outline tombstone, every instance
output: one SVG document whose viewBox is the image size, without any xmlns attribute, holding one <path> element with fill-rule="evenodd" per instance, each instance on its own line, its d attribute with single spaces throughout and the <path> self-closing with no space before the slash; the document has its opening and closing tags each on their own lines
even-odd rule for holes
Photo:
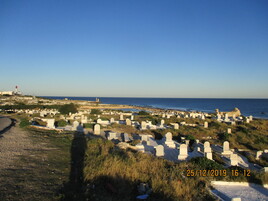
<svg viewBox="0 0 268 201">
<path fill-rule="evenodd" d="M 185 140 L 185 144 L 188 146 L 189 146 L 190 140 Z"/>
<path fill-rule="evenodd" d="M 249 117 L 250 122 L 251 121 L 253 120 L 253 116 L 251 114 Z"/>
<path fill-rule="evenodd" d="M 127 118 L 126 120 L 126 124 L 127 126 L 131 126 L 131 120 Z"/>
<path fill-rule="evenodd" d="M 204 128 L 208 128 L 208 122 L 204 122 Z"/>
<path fill-rule="evenodd" d="M 131 141 L 129 137 L 128 133 L 123 133 L 124 142 L 128 142 Z"/>
<path fill-rule="evenodd" d="M 49 128 L 54 129 L 55 127 L 54 122 L 55 124 L 55 119 L 48 119 L 46 120 L 47 124 L 46 127 Z"/>
<path fill-rule="evenodd" d="M 227 133 L 230 134 L 231 134 L 231 128 L 227 128 Z"/>
<path fill-rule="evenodd" d="M 230 165 L 233 166 L 237 166 L 238 164 L 238 155 L 236 154 L 231 154 L 230 157 Z"/>
<path fill-rule="evenodd" d="M 221 115 L 219 114 L 217 114 L 217 120 L 220 121 L 221 119 Z"/>
<path fill-rule="evenodd" d="M 164 146 L 163 145 L 159 145 L 155 147 L 156 152 L 156 156 L 157 156 L 159 157 L 164 156 Z"/>
<path fill-rule="evenodd" d="M 81 123 L 87 123 L 88 119 L 87 116 L 83 116 L 83 119 L 81 116 Z"/>
<path fill-rule="evenodd" d="M 160 127 L 163 127 L 165 122 L 163 119 L 162 119 L 160 123 Z"/>
<path fill-rule="evenodd" d="M 173 125 L 175 130 L 178 130 L 179 128 L 179 124 L 178 123 L 174 123 Z"/>
<path fill-rule="evenodd" d="M 149 136 L 145 134 L 146 135 L 140 135 L 141 139 L 141 141 L 148 141 L 148 138 Z"/>
<path fill-rule="evenodd" d="M 79 122 L 77 121 L 73 121 L 72 126 L 72 130 L 77 130 L 78 125 L 79 127 Z"/>
<path fill-rule="evenodd" d="M 204 144 L 204 153 L 211 153 L 212 151 L 210 145 L 210 144 L 207 140 Z"/>
<path fill-rule="evenodd" d="M 194 151 L 196 152 L 200 152 L 201 150 L 201 149 L 198 145 L 194 147 Z"/>
<path fill-rule="evenodd" d="M 180 147 L 179 151 L 178 160 L 185 160 L 188 156 L 188 146 L 185 144 L 181 144 Z"/>
<path fill-rule="evenodd" d="M 102 122 L 102 120 L 101 119 L 97 119 L 97 124 L 101 124 Z"/>
<path fill-rule="evenodd" d="M 145 152 L 145 148 L 144 145 L 139 143 L 139 144 L 136 145 L 137 150 L 141 152 Z"/>
<path fill-rule="evenodd" d="M 164 114 L 162 114 L 162 118 L 165 118 L 167 116 Z"/>
<path fill-rule="evenodd" d="M 247 117 L 246 119 L 246 123 L 250 123 L 250 121 Z"/>
<path fill-rule="evenodd" d="M 168 147 L 172 148 L 176 148 L 176 145 L 172 139 L 172 133 L 168 132 L 167 134 L 166 132 L 165 139 L 165 143 Z"/>
<path fill-rule="evenodd" d="M 203 115 L 201 115 L 201 119 L 204 120 L 205 120 L 205 116 Z"/>
<path fill-rule="evenodd" d="M 141 130 L 145 130 L 146 128 L 146 123 L 147 122 L 143 121 L 141 123 Z"/>
<path fill-rule="evenodd" d="M 124 120 L 124 115 L 122 114 L 120 114 L 120 119 L 121 121 Z"/>
<path fill-rule="evenodd" d="M 232 153 L 230 150 L 229 146 L 229 142 L 227 141 L 226 140 L 223 144 L 223 150 L 222 155 L 231 155 Z"/>
<path fill-rule="evenodd" d="M 134 116 L 132 114 L 131 116 L 131 121 L 135 120 L 134 119 Z"/>
<path fill-rule="evenodd" d="M 109 132 L 108 135 L 108 140 L 111 140 L 116 139 L 114 140 L 118 139 L 117 134 L 116 132 Z"/>
<path fill-rule="evenodd" d="M 100 135 L 100 125 L 99 124 L 95 124 L 94 127 L 94 134 L 96 135 Z"/>
<path fill-rule="evenodd" d="M 257 151 L 256 156 L 256 160 L 259 160 L 261 156 L 263 153 L 263 151 Z"/>
<path fill-rule="evenodd" d="M 195 140 L 196 142 L 197 145 L 199 142 L 199 140 L 198 139 Z"/>
<path fill-rule="evenodd" d="M 225 121 L 229 121 L 229 118 L 227 113 L 226 112 L 224 119 Z"/>
<path fill-rule="evenodd" d="M 114 123 L 115 122 L 114 118 L 111 118 L 110 121 L 110 123 Z"/>
</svg>

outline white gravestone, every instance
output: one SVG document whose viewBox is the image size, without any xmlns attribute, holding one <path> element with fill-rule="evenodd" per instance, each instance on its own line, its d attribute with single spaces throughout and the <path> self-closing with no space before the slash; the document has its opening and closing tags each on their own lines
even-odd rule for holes
<svg viewBox="0 0 268 201">
<path fill-rule="evenodd" d="M 146 128 L 146 123 L 147 122 L 143 121 L 141 123 L 141 130 L 145 130 Z"/>
<path fill-rule="evenodd" d="M 204 156 L 209 159 L 212 160 L 212 150 L 210 146 L 210 144 L 207 140 L 204 144 Z"/>
<path fill-rule="evenodd" d="M 185 160 L 188 156 L 188 146 L 185 144 L 181 144 L 180 147 L 179 151 L 178 160 Z"/>
<path fill-rule="evenodd" d="M 163 145 L 159 145 L 155 147 L 156 151 L 156 156 L 160 157 L 163 156 L 164 156 L 164 146 Z"/>
<path fill-rule="evenodd" d="M 99 124 L 95 124 L 94 127 L 94 134 L 96 135 L 100 135 L 100 125 Z"/>
<path fill-rule="evenodd" d="M 168 132 L 167 134 L 166 132 L 165 139 L 165 143 L 168 147 L 172 148 L 176 148 L 176 146 L 173 140 L 172 139 L 172 133 Z"/>
<path fill-rule="evenodd" d="M 204 122 L 204 128 L 208 128 L 208 122 Z"/>
<path fill-rule="evenodd" d="M 233 166 L 237 166 L 238 164 L 238 155 L 236 154 L 231 154 L 230 157 L 230 165 Z"/>
<path fill-rule="evenodd" d="M 231 134 L 231 128 L 227 128 L 227 133 L 230 134 Z"/>
<path fill-rule="evenodd" d="M 178 123 L 174 123 L 173 125 L 175 130 L 178 130 L 179 128 L 179 124 Z"/>
<path fill-rule="evenodd" d="M 230 150 L 229 146 L 229 142 L 227 141 L 226 140 L 223 144 L 223 150 L 222 155 L 231 155 L 232 153 Z"/>
<path fill-rule="evenodd" d="M 111 118 L 110 121 L 110 123 L 114 123 L 115 122 L 114 118 Z"/>
<path fill-rule="evenodd" d="M 120 114 L 120 120 L 124 120 L 124 115 L 122 114 Z"/>
<path fill-rule="evenodd" d="M 108 140 L 117 139 L 118 139 L 117 134 L 116 132 L 109 132 L 108 135 Z"/>
<path fill-rule="evenodd" d="M 78 126 L 79 126 L 79 122 L 78 121 L 74 121 L 72 124 L 72 130 L 75 131 L 76 131 Z"/>
<path fill-rule="evenodd" d="M 131 126 L 131 120 L 127 118 L 126 121 L 126 125 Z"/>
<path fill-rule="evenodd" d="M 45 127 L 53 129 L 55 128 L 54 122 L 55 124 L 55 119 L 47 119 L 47 126 Z"/>
</svg>

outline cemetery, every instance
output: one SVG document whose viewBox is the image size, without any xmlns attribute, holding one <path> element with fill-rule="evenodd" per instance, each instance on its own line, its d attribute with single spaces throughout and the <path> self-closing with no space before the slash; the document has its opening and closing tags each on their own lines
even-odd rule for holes
<svg viewBox="0 0 268 201">
<path fill-rule="evenodd" d="M 241 115 L 237 109 L 229 113 L 216 111 L 215 113 L 196 112 L 176 111 L 170 110 L 138 112 L 124 111 L 112 109 L 79 109 L 73 112 L 63 113 L 58 109 L 54 108 L 36 109 L 10 109 L 20 118 L 29 122 L 31 128 L 58 132 L 60 136 L 63 133 L 79 133 L 83 135 L 88 139 L 102 139 L 111 142 L 116 147 L 124 151 L 133 150 L 138 154 L 142 154 L 146 157 L 150 157 L 154 160 L 163 160 L 175 165 L 194 164 L 195 168 L 201 167 L 199 162 L 205 159 L 205 163 L 210 163 L 225 169 L 229 171 L 233 168 L 238 168 L 254 172 L 254 175 L 262 175 L 268 173 L 268 150 L 265 143 L 254 143 L 260 138 L 264 139 L 263 134 L 266 128 L 261 122 L 264 120 L 255 119 L 251 116 L 245 117 Z M 245 178 L 238 177 L 237 180 L 245 181 Z M 227 177 L 224 179 L 231 179 Z"/>
</svg>

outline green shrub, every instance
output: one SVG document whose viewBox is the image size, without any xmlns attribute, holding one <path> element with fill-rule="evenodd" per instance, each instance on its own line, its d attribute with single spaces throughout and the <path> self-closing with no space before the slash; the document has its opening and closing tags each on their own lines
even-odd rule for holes
<svg viewBox="0 0 268 201">
<path fill-rule="evenodd" d="M 64 120 L 60 120 L 56 122 L 57 127 L 64 127 L 68 125 L 68 123 Z"/>
<path fill-rule="evenodd" d="M 75 104 L 71 103 L 72 104 L 66 104 L 60 107 L 59 110 L 60 113 L 63 114 L 75 113 L 78 112 L 77 107 Z"/>
<path fill-rule="evenodd" d="M 139 111 L 138 115 L 150 115 L 148 112 L 144 111 Z"/>
<path fill-rule="evenodd" d="M 102 114 L 102 112 L 98 109 L 92 109 L 90 114 Z"/>
<path fill-rule="evenodd" d="M 25 119 L 21 119 L 19 126 L 22 128 L 26 127 L 30 125 L 31 125 L 29 121 L 30 120 Z"/>
<path fill-rule="evenodd" d="M 217 170 L 215 169 L 219 170 L 223 169 L 223 166 L 219 164 L 218 163 L 208 159 L 204 157 L 198 157 L 196 158 L 192 158 L 190 161 L 194 164 L 199 168 L 207 170 L 214 170 L 212 169 Z"/>
</svg>

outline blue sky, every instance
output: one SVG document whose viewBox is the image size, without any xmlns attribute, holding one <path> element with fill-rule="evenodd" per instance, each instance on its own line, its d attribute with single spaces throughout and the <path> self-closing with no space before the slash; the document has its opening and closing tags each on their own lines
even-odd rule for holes
<svg viewBox="0 0 268 201">
<path fill-rule="evenodd" d="M 67 96 L 131 97 L 233 98 L 268 98 L 268 1 L 264 0 L 164 0 L 160 1 L 156 0 L 98 0 L 94 1 L 44 0 L 0 0 L 0 90 L 11 90 L 18 84 L 23 94 Z"/>
</svg>

